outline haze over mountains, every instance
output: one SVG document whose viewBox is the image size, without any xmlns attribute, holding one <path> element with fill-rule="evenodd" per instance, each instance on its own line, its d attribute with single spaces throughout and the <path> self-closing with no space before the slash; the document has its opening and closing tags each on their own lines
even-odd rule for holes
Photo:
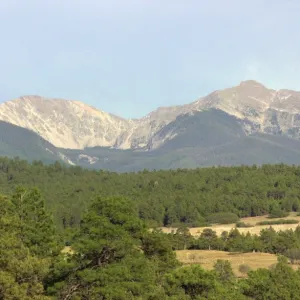
<svg viewBox="0 0 300 300">
<path fill-rule="evenodd" d="M 47 152 L 47 162 L 53 158 L 77 165 L 120 171 L 134 171 L 146 168 L 187 168 L 199 166 L 274 163 L 282 162 L 295 164 L 300 162 L 300 92 L 285 90 L 274 91 L 255 81 L 244 81 L 235 87 L 213 92 L 190 104 L 179 106 L 159 108 L 140 119 L 128 120 L 96 109 L 81 102 L 58 99 L 48 99 L 38 96 L 26 96 L 0 104 L 0 131 L 7 133 L 1 134 L 0 155 L 18 155 L 22 158 L 44 160 Z M 17 128 L 26 129 L 26 134 L 23 133 L 24 143 L 18 146 L 6 139 L 10 131 L 16 134 Z M 30 147 L 37 149 L 34 159 L 26 152 L 26 135 L 33 137 L 38 143 L 30 142 Z"/>
</svg>

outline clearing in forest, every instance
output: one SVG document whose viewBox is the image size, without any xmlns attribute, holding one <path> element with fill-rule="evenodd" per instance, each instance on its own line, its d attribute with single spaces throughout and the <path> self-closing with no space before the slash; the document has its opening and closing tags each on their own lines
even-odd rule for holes
<svg viewBox="0 0 300 300">
<path fill-rule="evenodd" d="M 224 260 L 228 260 L 231 264 L 234 272 L 236 276 L 241 277 L 245 276 L 245 274 L 242 274 L 239 270 L 240 265 L 247 265 L 251 270 L 255 270 L 261 268 L 269 268 L 277 263 L 277 256 L 273 254 L 265 253 L 237 253 L 220 251 L 210 250 L 177 250 L 176 253 L 177 259 L 184 264 L 200 264 L 204 268 L 209 270 L 213 269 L 215 262 L 219 259 Z M 299 267 L 296 265 L 291 265 L 295 270 Z"/>
<path fill-rule="evenodd" d="M 237 228 L 240 233 L 247 233 L 259 235 L 261 230 L 264 229 L 270 228 L 270 225 L 276 231 L 282 231 L 290 229 L 295 230 L 300 223 L 300 216 L 297 216 L 297 212 L 291 212 L 290 215 L 284 218 L 274 218 L 270 219 L 267 215 L 263 216 L 242 218 L 240 221 L 248 224 L 253 225 L 253 227 L 245 228 Z M 190 228 L 190 233 L 194 236 L 200 236 L 201 232 L 206 228 L 210 228 L 216 232 L 219 237 L 223 231 L 229 231 L 237 227 L 234 223 L 232 224 L 214 224 L 209 227 L 200 227 Z M 291 219 L 299 221 L 299 224 L 291 224 L 269 225 L 256 225 L 257 223 L 265 221 L 287 220 L 291 220 Z M 162 231 L 166 233 L 176 232 L 177 228 L 162 227 Z"/>
</svg>

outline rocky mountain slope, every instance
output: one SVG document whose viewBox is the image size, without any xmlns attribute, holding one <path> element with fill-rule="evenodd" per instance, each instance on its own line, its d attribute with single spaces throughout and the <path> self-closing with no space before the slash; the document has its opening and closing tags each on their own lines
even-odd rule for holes
<svg viewBox="0 0 300 300">
<path fill-rule="evenodd" d="M 300 140 L 294 139 L 280 135 L 273 135 L 257 133 L 246 135 L 239 119 L 215 108 L 207 111 L 196 112 L 192 115 L 184 115 L 179 117 L 161 130 L 160 134 L 166 134 L 169 130 L 178 132 L 173 139 L 167 141 L 160 147 L 151 151 L 146 151 L 124 150 L 100 147 L 88 148 L 81 150 L 59 149 L 67 157 L 77 165 L 88 168 L 101 169 L 123 172 L 139 171 L 145 169 L 166 169 L 189 168 L 216 166 L 220 165 L 224 166 L 241 165 L 286 163 L 284 164 L 299 164 L 300 160 Z"/>
<path fill-rule="evenodd" d="M 77 148 L 91 147 L 99 145 L 104 146 L 110 146 L 115 143 L 116 137 L 129 128 L 128 121 L 122 119 L 95 109 L 83 103 L 76 101 L 70 101 L 59 99 L 48 99 L 37 96 L 27 96 L 0 104 L 0 120 L 2 120 L 18 126 L 32 130 L 57 147 L 78 149 Z"/>
<path fill-rule="evenodd" d="M 81 149 L 98 146 L 105 147 L 111 147 L 119 149 L 130 149 L 147 148 L 150 140 L 158 131 L 166 125 L 175 120 L 177 116 L 191 111 L 190 105 L 182 106 L 161 108 L 138 120 L 126 120 L 108 113 L 102 111 L 78 101 L 72 101 L 60 99 L 50 99 L 37 96 L 27 96 L 0 104 L 0 120 L 34 131 L 57 147 L 73 149 Z"/>
<path fill-rule="evenodd" d="M 27 96 L 0 104 L 0 120 L 34 131 L 55 146 L 67 149 L 81 149 L 98 146 L 119 149 L 132 149 L 151 150 L 158 149 L 168 142 L 174 139 L 179 133 L 178 128 L 169 126 L 179 117 L 186 115 L 192 116 L 197 112 L 212 109 L 218 109 L 234 117 L 240 122 L 244 134 L 265 133 L 275 135 L 285 135 L 293 138 L 300 139 L 300 92 L 285 90 L 274 91 L 255 81 L 246 81 L 235 87 L 214 92 L 190 104 L 179 106 L 159 108 L 155 111 L 140 119 L 134 120 L 127 120 L 104 112 L 80 102 L 57 99 L 48 99 L 37 96 Z"/>
</svg>

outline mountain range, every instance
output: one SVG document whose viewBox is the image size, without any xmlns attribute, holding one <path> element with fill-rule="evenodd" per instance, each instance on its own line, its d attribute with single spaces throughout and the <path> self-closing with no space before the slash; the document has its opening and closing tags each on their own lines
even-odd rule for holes
<svg viewBox="0 0 300 300">
<path fill-rule="evenodd" d="M 68 164 L 119 171 L 136 171 L 144 169 L 190 168 L 203 166 L 276 163 L 298 164 L 300 160 L 300 92 L 288 90 L 272 90 L 253 80 L 241 82 L 238 86 L 216 91 L 189 104 L 170 107 L 161 107 L 140 119 L 125 119 L 102 111 L 81 102 L 59 99 L 50 99 L 37 96 L 26 96 L 0 104 L 0 155 L 17 156 L 30 160 L 41 160 L 46 162 L 63 161 Z"/>
</svg>

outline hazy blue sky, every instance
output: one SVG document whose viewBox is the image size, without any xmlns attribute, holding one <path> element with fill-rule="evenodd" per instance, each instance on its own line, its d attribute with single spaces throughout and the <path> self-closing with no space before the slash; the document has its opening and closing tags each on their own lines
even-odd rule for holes
<svg viewBox="0 0 300 300">
<path fill-rule="evenodd" d="M 157 107 L 190 102 L 214 90 L 235 85 L 246 79 L 255 79 L 274 89 L 283 88 L 300 89 L 300 0 L 111 0 L 0 0 L 0 101 L 10 100 L 21 95 L 36 94 L 51 97 L 58 97 L 83 101 L 103 110 L 127 117 L 139 117 Z"/>
</svg>

